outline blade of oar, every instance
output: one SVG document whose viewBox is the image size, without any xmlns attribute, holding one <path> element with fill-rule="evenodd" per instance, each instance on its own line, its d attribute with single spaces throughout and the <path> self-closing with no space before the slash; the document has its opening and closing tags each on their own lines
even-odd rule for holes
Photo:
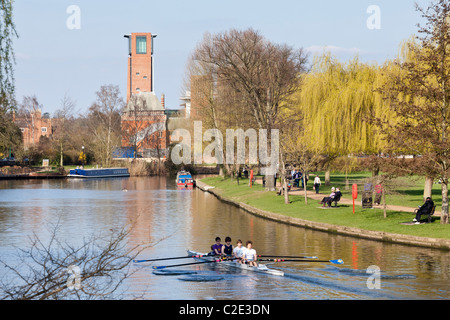
<svg viewBox="0 0 450 320">
<path fill-rule="evenodd" d="M 283 256 L 265 255 L 257 255 L 258 257 L 275 258 L 286 258 L 291 259 L 289 258 L 295 259 L 293 258 L 302 259 L 316 259 L 319 257 L 315 256 Z"/>
<path fill-rule="evenodd" d="M 258 261 L 263 261 L 282 262 L 287 262 L 285 261 L 294 262 L 329 262 L 333 264 L 342 264 L 345 262 L 341 259 L 329 260 L 308 260 L 290 259 L 258 259 Z"/>
<path fill-rule="evenodd" d="M 134 263 L 149 262 L 155 261 L 172 260 L 178 259 L 193 258 L 197 258 L 207 256 L 206 253 L 205 255 L 201 255 L 185 256 L 178 257 L 160 258 L 155 259 L 137 260 L 133 260 Z"/>
</svg>

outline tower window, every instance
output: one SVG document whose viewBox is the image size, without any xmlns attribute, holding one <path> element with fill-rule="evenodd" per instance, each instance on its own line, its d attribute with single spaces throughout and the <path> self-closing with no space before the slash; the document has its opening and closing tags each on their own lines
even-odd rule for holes
<svg viewBox="0 0 450 320">
<path fill-rule="evenodd" d="M 146 54 L 147 52 L 147 37 L 145 36 L 137 36 L 136 39 L 136 53 L 139 54 Z"/>
</svg>

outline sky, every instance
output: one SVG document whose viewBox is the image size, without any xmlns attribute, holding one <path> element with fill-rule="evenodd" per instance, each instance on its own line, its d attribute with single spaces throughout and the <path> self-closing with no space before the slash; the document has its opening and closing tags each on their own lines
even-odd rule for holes
<svg viewBox="0 0 450 320">
<path fill-rule="evenodd" d="M 358 54 L 361 61 L 381 64 L 387 59 L 396 58 L 401 43 L 417 33 L 417 23 L 421 22 L 421 14 L 414 9 L 416 1 L 422 7 L 428 6 L 429 0 L 344 0 L 340 1 L 330 0 L 307 1 L 301 0 L 229 0 L 225 1 L 209 0 L 185 0 L 145 1 L 133 0 L 121 1 L 109 0 L 19 0 L 14 3 L 14 19 L 19 38 L 14 41 L 16 60 L 15 72 L 16 86 L 16 98 L 20 104 L 24 96 L 35 95 L 42 106 L 42 111 L 52 114 L 61 107 L 61 101 L 65 94 L 75 100 L 77 114 L 85 114 L 95 99 L 95 93 L 103 85 L 118 85 L 122 96 L 126 97 L 128 41 L 122 36 L 135 32 L 149 32 L 157 35 L 154 44 L 154 62 L 155 92 L 157 96 L 165 95 L 166 109 L 180 109 L 180 98 L 184 92 L 183 82 L 187 60 L 206 32 L 214 34 L 232 29 L 255 29 L 272 42 L 305 49 L 313 56 L 327 50 L 342 61 L 346 61 Z M 78 11 L 71 10 L 75 5 Z"/>
</svg>

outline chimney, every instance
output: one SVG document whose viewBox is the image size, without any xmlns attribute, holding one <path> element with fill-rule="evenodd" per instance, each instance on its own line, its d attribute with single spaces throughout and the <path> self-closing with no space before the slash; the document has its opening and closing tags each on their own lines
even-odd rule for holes
<svg viewBox="0 0 450 320">
<path fill-rule="evenodd" d="M 163 93 L 161 96 L 161 104 L 164 109 L 165 107 L 165 96 Z"/>
</svg>

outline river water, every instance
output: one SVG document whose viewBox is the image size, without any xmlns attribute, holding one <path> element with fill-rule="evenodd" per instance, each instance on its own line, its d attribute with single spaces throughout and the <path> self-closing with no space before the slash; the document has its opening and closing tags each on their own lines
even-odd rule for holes
<svg viewBox="0 0 450 320">
<path fill-rule="evenodd" d="M 131 267 L 135 273 L 123 284 L 126 292 L 125 299 L 140 296 L 146 299 L 173 300 L 220 300 L 224 299 L 247 300 L 302 300 L 343 299 L 370 300 L 431 299 L 442 300 L 449 299 L 450 287 L 450 257 L 448 252 L 438 250 L 397 245 L 337 235 L 290 226 L 256 217 L 236 207 L 223 203 L 210 194 L 197 190 L 178 190 L 173 179 L 161 177 L 133 177 L 118 179 L 77 180 L 32 180 L 0 181 L 0 255 L 4 260 L 14 262 L 17 249 L 26 249 L 30 244 L 30 236 L 34 235 L 44 242 L 48 240 L 49 228 L 55 221 L 59 221 L 63 240 L 74 245 L 81 244 L 83 238 L 122 226 L 132 219 L 138 221 L 129 238 L 129 245 L 148 243 L 153 245 L 140 254 L 139 259 L 146 259 L 185 256 L 187 248 L 206 253 L 217 235 L 223 239 L 230 236 L 234 245 L 237 239 L 252 240 L 258 254 L 316 256 L 322 260 L 343 258 L 344 265 L 334 265 L 329 263 L 295 262 L 278 262 L 267 266 L 286 272 L 284 277 L 272 276 L 206 264 L 172 268 L 170 270 L 195 271 L 204 280 L 218 280 L 214 281 L 193 281 L 193 275 L 154 275 L 152 266 L 169 265 L 192 262 L 192 259 L 160 261 L 152 263 L 135 263 Z M 373 274 L 367 270 L 380 270 Z"/>
</svg>

